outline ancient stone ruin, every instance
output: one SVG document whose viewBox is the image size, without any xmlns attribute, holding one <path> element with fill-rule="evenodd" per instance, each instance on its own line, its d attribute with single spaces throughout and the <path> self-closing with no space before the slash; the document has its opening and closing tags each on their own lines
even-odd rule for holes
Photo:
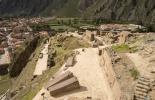
<svg viewBox="0 0 155 100">
<path fill-rule="evenodd" d="M 117 80 L 116 77 L 116 75 L 113 69 L 112 59 L 111 58 L 112 56 L 111 55 L 113 54 L 109 53 L 108 47 L 107 49 L 105 49 L 101 52 L 99 48 L 100 53 L 99 53 L 101 56 L 101 61 L 104 67 L 105 66 L 104 68 L 107 76 L 108 81 L 113 93 L 115 100 L 120 100 L 122 96 L 122 91 L 120 87 L 120 85 Z"/>
<path fill-rule="evenodd" d="M 65 66 L 68 67 L 69 67 L 73 66 L 74 62 L 74 57 L 73 56 L 68 58 Z"/>
<path fill-rule="evenodd" d="M 86 30 L 86 36 L 90 41 L 94 41 L 95 37 L 94 33 L 90 31 Z"/>
<path fill-rule="evenodd" d="M 47 84 L 46 82 L 45 88 L 50 92 L 51 96 L 55 96 L 66 92 L 72 91 L 76 89 L 79 89 L 80 87 L 80 85 L 78 79 L 74 76 L 72 72 L 68 71 L 64 72 L 63 74 L 57 73 L 57 75 L 55 75 L 54 79 L 50 80 Z"/>
<path fill-rule="evenodd" d="M 148 96 L 149 91 L 151 90 L 150 85 L 150 79 L 145 77 L 139 77 L 137 83 L 135 90 L 134 97 L 136 100 L 146 100 Z"/>
</svg>

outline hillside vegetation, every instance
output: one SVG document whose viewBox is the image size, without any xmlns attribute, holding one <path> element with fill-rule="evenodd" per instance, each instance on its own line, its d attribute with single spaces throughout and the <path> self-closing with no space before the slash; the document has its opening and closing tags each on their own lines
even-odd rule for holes
<svg viewBox="0 0 155 100">
<path fill-rule="evenodd" d="M 12 0 L 1 0 L 0 3 L 0 15 L 3 16 L 40 16 L 48 16 L 55 15 L 59 17 L 82 17 L 87 18 L 92 17 L 90 18 L 97 17 L 101 17 L 107 19 L 119 20 L 124 21 L 131 21 L 139 23 L 148 24 L 152 24 L 155 22 L 155 18 L 152 16 L 155 16 L 155 4 L 154 0 Z"/>
</svg>

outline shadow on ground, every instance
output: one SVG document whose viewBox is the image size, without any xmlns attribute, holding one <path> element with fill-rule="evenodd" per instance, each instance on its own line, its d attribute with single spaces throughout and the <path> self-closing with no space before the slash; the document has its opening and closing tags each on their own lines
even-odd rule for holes
<svg viewBox="0 0 155 100">
<path fill-rule="evenodd" d="M 79 89 L 72 91 L 64 93 L 61 94 L 54 97 L 55 98 L 59 98 L 59 97 L 63 96 L 67 95 L 66 96 L 70 94 L 78 93 L 79 92 L 83 92 L 88 90 L 86 87 L 82 86 L 81 85 L 80 89 Z"/>
</svg>

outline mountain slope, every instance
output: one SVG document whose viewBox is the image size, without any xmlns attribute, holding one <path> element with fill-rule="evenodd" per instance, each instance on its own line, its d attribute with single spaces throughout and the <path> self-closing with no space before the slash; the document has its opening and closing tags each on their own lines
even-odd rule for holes
<svg viewBox="0 0 155 100">
<path fill-rule="evenodd" d="M 155 16 L 155 4 L 154 0 L 1 0 L 0 3 L 0 15 L 16 15 L 16 16 L 20 15 L 35 16 L 40 16 L 38 15 L 44 16 L 48 16 L 55 15 L 61 17 L 87 17 L 85 18 L 92 17 L 102 17 L 108 19 L 118 20 L 129 21 L 134 21 L 141 22 L 141 21 L 145 24 L 150 24 L 150 23 L 155 21 L 155 18 L 152 16 Z"/>
</svg>

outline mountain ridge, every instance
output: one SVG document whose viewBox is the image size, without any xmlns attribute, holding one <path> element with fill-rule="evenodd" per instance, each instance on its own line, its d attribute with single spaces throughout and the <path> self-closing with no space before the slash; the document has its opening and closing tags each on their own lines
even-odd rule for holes
<svg viewBox="0 0 155 100">
<path fill-rule="evenodd" d="M 1 0 L 0 3 L 0 15 L 3 16 L 18 16 L 22 15 L 27 16 L 52 16 L 54 15 L 60 17 L 79 17 L 92 18 L 96 17 L 97 18 L 101 17 L 102 18 L 115 20 L 120 21 L 134 21 L 139 22 L 144 24 L 148 24 L 155 23 L 155 17 L 154 19 L 155 13 L 155 4 L 154 0 L 42 0 L 12 0 Z"/>
</svg>

